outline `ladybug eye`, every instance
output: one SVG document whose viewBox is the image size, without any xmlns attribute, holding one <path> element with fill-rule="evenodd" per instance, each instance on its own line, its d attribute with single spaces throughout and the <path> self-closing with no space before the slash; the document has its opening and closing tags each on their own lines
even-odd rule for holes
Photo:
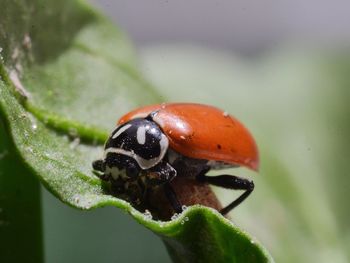
<svg viewBox="0 0 350 263">
<path fill-rule="evenodd" d="M 129 165 L 126 169 L 126 173 L 128 177 L 132 178 L 136 178 L 138 176 L 139 172 L 138 166 L 137 168 L 134 164 L 129 164 Z"/>
</svg>

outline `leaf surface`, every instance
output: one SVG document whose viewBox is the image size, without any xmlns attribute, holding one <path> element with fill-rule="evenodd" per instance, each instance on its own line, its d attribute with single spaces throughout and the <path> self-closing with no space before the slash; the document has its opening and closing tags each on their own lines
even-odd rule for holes
<svg viewBox="0 0 350 263">
<path fill-rule="evenodd" d="M 165 100 L 139 73 L 130 44 L 121 31 L 112 26 L 108 21 L 81 1 L 14 1 L 6 0 L 3 4 L 5 15 L 0 18 L 0 46 L 2 50 L 0 90 L 0 107 L 1 119 L 8 134 L 23 165 L 32 174 L 38 177 L 45 187 L 62 201 L 73 207 L 85 210 L 110 205 L 120 208 L 131 214 L 138 222 L 152 230 L 164 240 L 173 259 L 179 262 L 188 262 L 210 260 L 217 262 L 268 262 L 272 261 L 268 253 L 264 248 L 236 226 L 211 209 L 199 206 L 190 207 L 175 220 L 168 222 L 154 221 L 131 207 L 129 203 L 108 194 L 101 180 L 92 173 L 91 162 L 101 156 L 104 141 L 115 124 L 117 118 L 129 110 L 138 106 Z"/>
</svg>

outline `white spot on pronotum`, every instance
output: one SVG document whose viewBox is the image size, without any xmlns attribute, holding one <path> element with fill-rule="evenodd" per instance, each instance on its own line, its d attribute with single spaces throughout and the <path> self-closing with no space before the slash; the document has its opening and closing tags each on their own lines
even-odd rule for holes
<svg viewBox="0 0 350 263">
<path fill-rule="evenodd" d="M 137 139 L 138 143 L 142 145 L 145 144 L 146 138 L 146 127 L 144 126 L 140 126 L 137 130 Z"/>
<path fill-rule="evenodd" d="M 20 80 L 16 71 L 15 70 L 11 70 L 9 76 L 15 88 L 23 97 L 28 98 L 30 97 L 30 95 L 26 90 L 22 84 Z"/>
<path fill-rule="evenodd" d="M 118 130 L 112 137 L 114 139 L 116 138 L 122 133 L 126 130 L 130 128 L 132 126 L 131 124 L 127 124 L 125 125 Z"/>
</svg>

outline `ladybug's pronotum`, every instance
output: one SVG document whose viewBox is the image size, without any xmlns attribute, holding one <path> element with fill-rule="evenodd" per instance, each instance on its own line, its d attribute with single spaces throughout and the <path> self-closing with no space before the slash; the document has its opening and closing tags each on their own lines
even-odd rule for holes
<svg viewBox="0 0 350 263">
<path fill-rule="evenodd" d="M 100 173 L 101 178 L 111 182 L 113 189 L 119 193 L 127 194 L 131 202 L 142 202 L 148 190 L 158 187 L 162 187 L 171 205 L 176 212 L 182 212 L 182 206 L 170 184 L 175 177 L 194 178 L 198 181 L 230 189 L 244 190 L 243 194 L 221 210 L 221 214 L 226 214 L 244 200 L 255 189 L 252 181 L 232 175 L 207 176 L 207 172 L 212 169 L 243 166 L 258 171 L 259 159 L 256 143 L 250 133 L 237 119 L 223 111 L 214 107 L 200 104 L 186 103 L 168 103 L 138 108 L 125 115 L 118 121 L 118 125 L 106 141 L 103 159 L 93 162 L 93 168 Z"/>
</svg>

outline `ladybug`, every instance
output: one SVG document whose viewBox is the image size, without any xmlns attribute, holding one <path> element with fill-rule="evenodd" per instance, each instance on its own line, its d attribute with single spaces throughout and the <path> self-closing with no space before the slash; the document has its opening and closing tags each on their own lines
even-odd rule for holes
<svg viewBox="0 0 350 263">
<path fill-rule="evenodd" d="M 92 165 L 102 179 L 111 182 L 111 186 L 117 193 L 124 194 L 134 203 L 141 203 L 146 196 L 147 191 L 157 187 L 162 187 L 171 205 L 177 213 L 182 212 L 182 207 L 170 183 L 176 176 L 192 178 L 200 182 L 235 190 L 244 190 L 243 194 L 221 210 L 221 214 L 225 215 L 250 195 L 254 188 L 254 183 L 249 180 L 232 175 L 207 176 L 208 170 L 242 166 L 258 172 L 259 162 L 259 157 L 256 144 L 251 134 L 237 119 L 225 112 L 212 106 L 190 103 L 164 103 L 139 108 L 128 113 L 121 118 L 105 144 L 103 159 L 94 161 Z"/>
</svg>

